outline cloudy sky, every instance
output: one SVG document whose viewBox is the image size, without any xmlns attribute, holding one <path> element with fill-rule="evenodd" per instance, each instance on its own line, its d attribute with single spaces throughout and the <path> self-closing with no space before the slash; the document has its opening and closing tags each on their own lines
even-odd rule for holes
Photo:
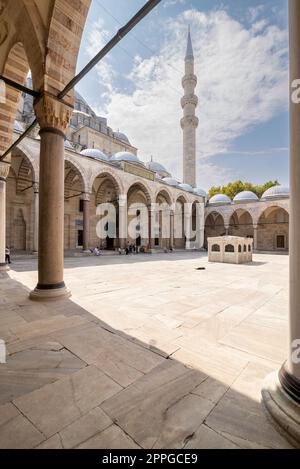
<svg viewBox="0 0 300 469">
<path fill-rule="evenodd" d="M 116 47 L 78 86 L 78 90 L 99 115 L 107 116 L 110 126 L 127 134 L 132 144 L 139 149 L 139 157 L 144 161 L 149 161 L 150 157 L 163 163 L 172 174 L 180 178 L 182 174 L 182 132 L 180 126 L 182 112 L 180 101 L 182 94 L 181 80 L 184 73 L 184 60 L 188 24 L 191 28 L 198 81 L 196 92 L 199 98 L 197 113 L 200 122 L 197 131 L 197 170 L 198 186 L 207 189 L 212 185 L 223 184 L 238 179 L 255 183 L 262 183 L 271 179 L 277 179 L 284 185 L 288 184 L 288 65 L 287 0 L 162 0 L 161 4 Z M 144 4 L 146 0 L 93 0 L 85 28 L 78 64 L 79 71 L 133 14 Z"/>
</svg>

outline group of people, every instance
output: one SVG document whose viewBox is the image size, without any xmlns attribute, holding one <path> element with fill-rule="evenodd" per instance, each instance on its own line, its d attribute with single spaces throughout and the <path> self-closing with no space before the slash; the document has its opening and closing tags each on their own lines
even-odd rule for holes
<svg viewBox="0 0 300 469">
<path fill-rule="evenodd" d="M 125 253 L 126 255 L 133 254 L 138 254 L 140 252 L 144 252 L 144 251 L 143 247 L 140 247 L 133 244 L 128 244 L 125 249 Z M 119 254 L 121 255 L 123 252 L 121 248 L 119 248 Z"/>
</svg>

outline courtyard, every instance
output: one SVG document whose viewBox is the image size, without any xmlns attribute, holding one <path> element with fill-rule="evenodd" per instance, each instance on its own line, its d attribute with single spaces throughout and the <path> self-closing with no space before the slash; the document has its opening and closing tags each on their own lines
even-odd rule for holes
<svg viewBox="0 0 300 469">
<path fill-rule="evenodd" d="M 0 273 L 0 338 L 4 340 L 7 348 L 7 363 L 0 366 L 0 448 L 291 448 L 269 422 L 260 402 L 262 382 L 269 373 L 280 368 L 287 355 L 288 293 L 288 255 L 255 254 L 253 263 L 238 265 L 208 263 L 206 254 L 197 252 L 176 252 L 167 254 L 65 258 L 65 282 L 72 292 L 71 299 L 49 302 L 32 302 L 27 296 L 37 283 L 37 261 L 28 257 L 13 262 L 10 272 Z"/>
</svg>

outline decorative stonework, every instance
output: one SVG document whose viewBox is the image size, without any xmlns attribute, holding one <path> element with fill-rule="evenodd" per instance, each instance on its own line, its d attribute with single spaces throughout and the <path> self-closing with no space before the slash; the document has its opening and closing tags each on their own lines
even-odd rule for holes
<svg viewBox="0 0 300 469">
<path fill-rule="evenodd" d="M 54 97 L 48 94 L 45 94 L 37 100 L 34 105 L 35 112 L 41 129 L 48 128 L 53 128 L 59 130 L 64 133 L 68 127 L 73 111 L 72 107 L 58 100 Z"/>
<path fill-rule="evenodd" d="M 10 165 L 9 165 L 5 163 L 0 162 L 0 179 L 6 179 L 8 175 L 9 171 Z"/>
</svg>

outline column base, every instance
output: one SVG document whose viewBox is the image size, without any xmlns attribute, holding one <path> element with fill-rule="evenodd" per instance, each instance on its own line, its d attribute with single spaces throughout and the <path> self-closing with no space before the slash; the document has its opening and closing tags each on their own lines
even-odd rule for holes
<svg viewBox="0 0 300 469">
<path fill-rule="evenodd" d="M 296 448 L 300 448 L 300 405 L 292 399 L 282 386 L 279 379 L 278 372 L 273 372 L 267 376 L 263 384 L 262 391 L 262 403 L 271 421 L 277 430 Z"/>
<path fill-rule="evenodd" d="M 66 299 L 71 297 L 71 291 L 64 286 L 60 288 L 38 288 L 38 285 L 34 290 L 30 292 L 29 297 L 31 300 L 38 301 L 50 301 L 61 300 Z"/>
<path fill-rule="evenodd" d="M 0 263 L 0 272 L 5 272 L 9 270 L 10 270 L 10 268 L 8 264 L 4 263 Z"/>
</svg>

